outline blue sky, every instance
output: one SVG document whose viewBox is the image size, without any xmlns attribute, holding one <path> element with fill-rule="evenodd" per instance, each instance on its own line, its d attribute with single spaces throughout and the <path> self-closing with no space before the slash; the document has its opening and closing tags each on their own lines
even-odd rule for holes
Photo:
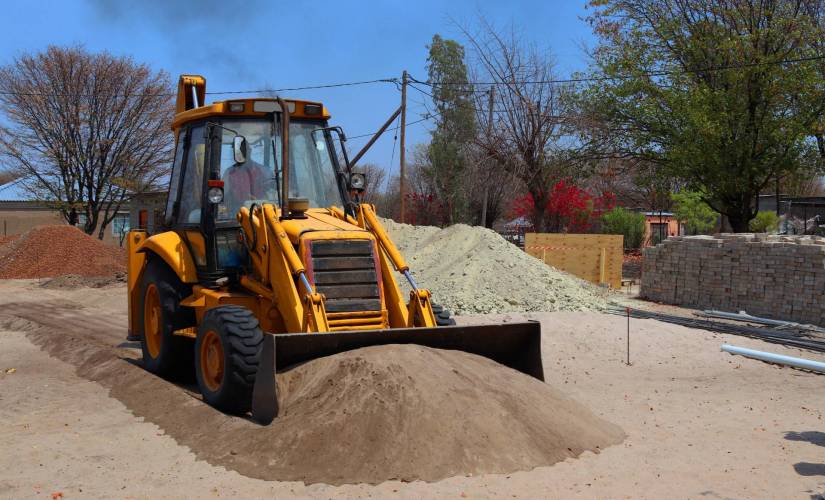
<svg viewBox="0 0 825 500">
<path fill-rule="evenodd" d="M 524 39 L 553 54 L 560 78 L 585 68 L 588 62 L 581 46 L 594 44 L 590 28 L 581 18 L 587 14 L 582 0 L 536 0 L 486 1 L 477 0 L 349 1 L 312 1 L 148 0 L 94 0 L 32 1 L 4 2 L 4 26 L 0 33 L 0 64 L 6 65 L 21 53 L 39 51 L 50 45 L 82 45 L 93 51 L 106 50 L 167 71 L 175 80 L 180 73 L 199 73 L 207 78 L 208 91 L 291 87 L 396 77 L 405 69 L 419 79 L 426 79 L 427 45 L 435 33 L 464 42 L 455 22 L 472 27 L 480 13 L 498 26 L 514 25 Z M 323 101 L 333 115 L 332 123 L 340 125 L 352 136 L 375 131 L 398 106 L 401 95 L 393 84 L 384 83 L 353 87 L 287 92 L 283 96 Z M 363 159 L 387 168 L 393 155 L 392 171 L 398 171 L 398 149 L 393 153 L 393 133 L 386 133 Z M 417 143 L 427 141 L 430 124 L 425 122 L 408 127 L 408 152 Z M 412 89 L 409 93 L 408 123 L 418 119 L 424 111 L 423 96 Z M 354 153 L 368 138 L 352 140 L 348 148 Z"/>
</svg>

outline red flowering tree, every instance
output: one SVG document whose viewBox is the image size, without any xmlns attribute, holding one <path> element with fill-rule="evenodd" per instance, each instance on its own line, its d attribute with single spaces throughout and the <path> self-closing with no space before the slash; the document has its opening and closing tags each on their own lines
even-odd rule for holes
<svg viewBox="0 0 825 500">
<path fill-rule="evenodd" d="M 548 228 L 551 232 L 561 232 L 578 233 L 587 232 L 605 211 L 612 209 L 616 204 L 615 194 L 609 193 L 604 193 L 600 196 L 594 196 L 587 191 L 569 182 L 562 180 L 555 184 L 549 192 L 546 198 L 546 220 Z M 516 216 L 524 216 L 529 219 L 534 212 L 535 205 L 531 194 L 528 194 L 514 201 L 513 212 Z"/>
<path fill-rule="evenodd" d="M 407 208 L 407 216 L 404 222 L 415 225 L 441 225 L 446 213 L 445 206 L 435 195 L 425 193 L 413 192 L 405 194 L 405 201 Z"/>
</svg>

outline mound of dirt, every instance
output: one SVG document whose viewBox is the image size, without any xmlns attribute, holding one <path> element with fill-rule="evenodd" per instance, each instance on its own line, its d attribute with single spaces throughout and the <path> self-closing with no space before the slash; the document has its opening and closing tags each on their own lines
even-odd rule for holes
<svg viewBox="0 0 825 500">
<path fill-rule="evenodd" d="M 314 360 L 278 376 L 285 413 L 272 428 L 271 440 L 259 441 L 253 435 L 232 445 L 254 449 L 274 477 L 290 477 L 306 481 L 319 474 L 329 483 L 365 482 L 374 483 L 389 479 L 430 481 L 456 475 L 508 472 L 531 469 L 575 457 L 586 450 L 595 451 L 622 441 L 624 434 L 619 428 L 596 417 L 589 410 L 548 385 L 482 357 L 458 351 L 438 350 L 415 345 L 391 345 L 370 347 Z M 265 450 L 274 443 L 278 453 Z"/>
<path fill-rule="evenodd" d="M 0 247 L 0 279 L 55 277 L 68 274 L 86 277 L 101 276 L 110 276 L 118 272 L 125 272 L 126 264 L 126 255 L 124 249 L 105 244 L 101 241 L 86 234 L 76 227 L 65 225 L 48 225 L 35 227 L 12 239 L 7 239 Z"/>
<path fill-rule="evenodd" d="M 549 385 L 476 355 L 409 345 L 376 346 L 320 358 L 295 367 L 277 376 L 281 414 L 270 426 L 263 427 L 243 418 L 228 416 L 204 404 L 191 385 L 174 385 L 144 371 L 135 358 L 140 353 L 130 344 L 116 349 L 109 342 L 114 327 L 106 317 L 92 320 L 75 308 L 58 304 L 22 305 L 1 311 L 13 320 L 0 321 L 0 328 L 20 330 L 49 353 L 78 367 L 78 374 L 111 389 L 111 394 L 136 414 L 152 422 L 203 460 L 259 479 L 333 484 L 378 483 L 388 480 L 435 481 L 457 475 L 511 472 L 549 465 L 590 451 L 597 452 L 624 439 L 624 432 Z"/>
<path fill-rule="evenodd" d="M 46 280 L 39 285 L 43 288 L 52 289 L 74 289 L 83 287 L 92 288 L 100 288 L 123 283 L 127 281 L 126 273 L 118 271 L 113 276 L 96 276 L 88 277 L 71 274 L 67 275 L 63 275 Z"/>
<path fill-rule="evenodd" d="M 429 289 L 433 294 L 433 301 L 458 314 L 557 311 L 584 311 L 601 310 L 607 307 L 606 292 L 590 283 L 552 267 L 527 254 L 492 230 L 460 224 L 441 229 L 435 227 L 406 225 L 385 218 L 382 222 L 409 265 L 414 278 L 421 287 Z M 406 288 L 406 282 L 402 279 L 399 284 Z"/>
</svg>

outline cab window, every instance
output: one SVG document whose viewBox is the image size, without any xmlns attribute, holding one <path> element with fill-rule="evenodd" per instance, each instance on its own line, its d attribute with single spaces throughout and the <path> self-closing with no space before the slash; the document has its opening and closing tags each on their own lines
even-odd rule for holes
<svg viewBox="0 0 825 500">
<path fill-rule="evenodd" d="M 167 201 L 165 214 L 165 224 L 170 226 L 173 221 L 173 211 L 176 200 L 177 202 L 179 184 L 181 171 L 182 170 L 183 146 L 184 141 L 181 137 L 187 133 L 183 130 L 176 146 L 175 155 L 172 172 L 170 176 L 169 189 L 167 197 Z"/>
<path fill-rule="evenodd" d="M 205 128 L 201 125 L 192 128 L 190 138 L 186 167 L 183 173 L 182 185 L 178 215 L 178 222 L 184 224 L 195 224 L 200 223 L 201 215 L 201 208 L 204 173 L 204 160 L 205 146 L 203 134 Z"/>
</svg>

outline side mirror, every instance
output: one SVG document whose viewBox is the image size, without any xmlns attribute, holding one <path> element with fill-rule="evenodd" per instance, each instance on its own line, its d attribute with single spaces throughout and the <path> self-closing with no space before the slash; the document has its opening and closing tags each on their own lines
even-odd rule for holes
<svg viewBox="0 0 825 500">
<path fill-rule="evenodd" d="M 240 135 L 236 135 L 233 140 L 233 146 L 234 160 L 236 164 L 242 164 L 247 161 L 247 157 L 248 145 L 245 137 Z"/>
</svg>

